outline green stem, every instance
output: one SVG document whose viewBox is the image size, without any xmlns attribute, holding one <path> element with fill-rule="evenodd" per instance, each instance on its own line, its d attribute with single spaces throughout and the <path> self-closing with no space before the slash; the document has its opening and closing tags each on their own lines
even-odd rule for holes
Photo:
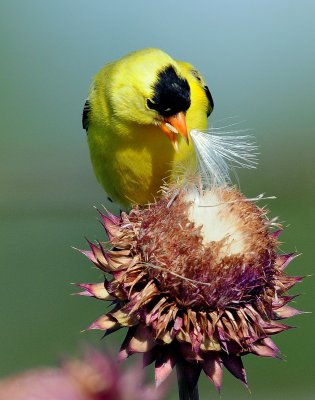
<svg viewBox="0 0 315 400">
<path fill-rule="evenodd" d="M 179 396 L 179 400 L 199 400 L 198 382 L 198 378 L 192 380 L 189 374 L 189 365 L 186 361 L 182 360 L 176 363 L 176 367 L 178 386 Z"/>
</svg>

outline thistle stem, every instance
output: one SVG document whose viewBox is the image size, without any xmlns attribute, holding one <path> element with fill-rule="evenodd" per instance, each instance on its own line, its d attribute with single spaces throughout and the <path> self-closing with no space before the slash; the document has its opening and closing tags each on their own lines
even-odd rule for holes
<svg viewBox="0 0 315 400">
<path fill-rule="evenodd" d="M 179 400 L 199 400 L 198 381 L 200 371 L 198 367 L 198 371 L 192 371 L 191 365 L 184 360 L 180 360 L 176 363 L 176 367 L 178 386 L 179 396 Z"/>
</svg>

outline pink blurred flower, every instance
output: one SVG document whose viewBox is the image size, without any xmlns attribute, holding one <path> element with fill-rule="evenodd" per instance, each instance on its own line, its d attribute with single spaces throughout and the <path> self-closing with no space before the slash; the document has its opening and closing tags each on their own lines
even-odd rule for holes
<svg viewBox="0 0 315 400">
<path fill-rule="evenodd" d="M 46 368 L 28 371 L 12 377 L 0 381 L 0 400 L 139 400 L 158 400 L 164 398 L 162 390 L 158 390 L 143 383 L 144 378 L 143 369 L 139 366 L 131 369 L 123 373 L 119 370 L 116 362 L 110 358 L 106 357 L 101 353 L 95 350 L 89 349 L 83 359 L 65 360 L 60 368 Z"/>
</svg>

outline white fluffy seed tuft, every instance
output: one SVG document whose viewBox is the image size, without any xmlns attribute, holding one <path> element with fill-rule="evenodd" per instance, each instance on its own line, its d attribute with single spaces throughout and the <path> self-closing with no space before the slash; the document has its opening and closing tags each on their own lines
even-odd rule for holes
<svg viewBox="0 0 315 400">
<path fill-rule="evenodd" d="M 240 218 L 238 213 L 234 211 L 234 208 L 231 202 L 226 202 L 222 197 L 220 189 L 206 190 L 202 195 L 196 192 L 189 192 L 187 195 L 187 200 L 191 203 L 188 214 L 191 221 L 195 223 L 196 226 L 200 226 L 203 238 L 203 242 L 205 245 L 211 242 L 219 242 L 224 240 L 224 245 L 221 249 L 222 254 L 218 255 L 222 257 L 245 253 L 246 249 L 246 237 L 239 228 L 240 222 Z"/>
<path fill-rule="evenodd" d="M 195 129 L 189 132 L 196 152 L 199 172 L 202 178 L 203 187 L 212 187 L 225 186 L 231 182 L 230 173 L 230 168 L 255 168 L 257 163 L 257 147 L 253 142 L 253 138 L 249 135 L 245 135 L 246 130 L 227 130 L 228 126 L 220 128 L 211 128 L 204 132 L 199 131 Z"/>
</svg>

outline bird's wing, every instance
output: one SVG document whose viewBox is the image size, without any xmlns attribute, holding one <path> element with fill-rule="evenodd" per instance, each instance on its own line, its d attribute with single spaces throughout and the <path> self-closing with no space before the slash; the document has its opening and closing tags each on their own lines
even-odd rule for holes
<svg viewBox="0 0 315 400">
<path fill-rule="evenodd" d="M 85 102 L 82 114 L 82 127 L 87 131 L 88 131 L 89 119 L 89 113 L 91 109 L 89 100 L 85 100 L 87 101 Z"/>
<path fill-rule="evenodd" d="M 214 106 L 214 102 L 212 96 L 208 87 L 204 79 L 200 73 L 194 66 L 189 63 L 181 61 L 177 61 L 180 66 L 185 73 L 186 76 L 192 76 L 197 80 L 200 87 L 204 92 L 207 98 L 208 102 L 208 106 L 206 111 L 207 115 L 208 118 L 211 113 L 212 113 Z"/>
<path fill-rule="evenodd" d="M 207 85 L 204 85 L 203 88 L 205 92 L 209 102 L 209 106 L 207 110 L 207 117 L 209 117 L 209 116 L 213 110 L 214 106 L 214 102 L 211 94 L 209 89 Z"/>
</svg>

